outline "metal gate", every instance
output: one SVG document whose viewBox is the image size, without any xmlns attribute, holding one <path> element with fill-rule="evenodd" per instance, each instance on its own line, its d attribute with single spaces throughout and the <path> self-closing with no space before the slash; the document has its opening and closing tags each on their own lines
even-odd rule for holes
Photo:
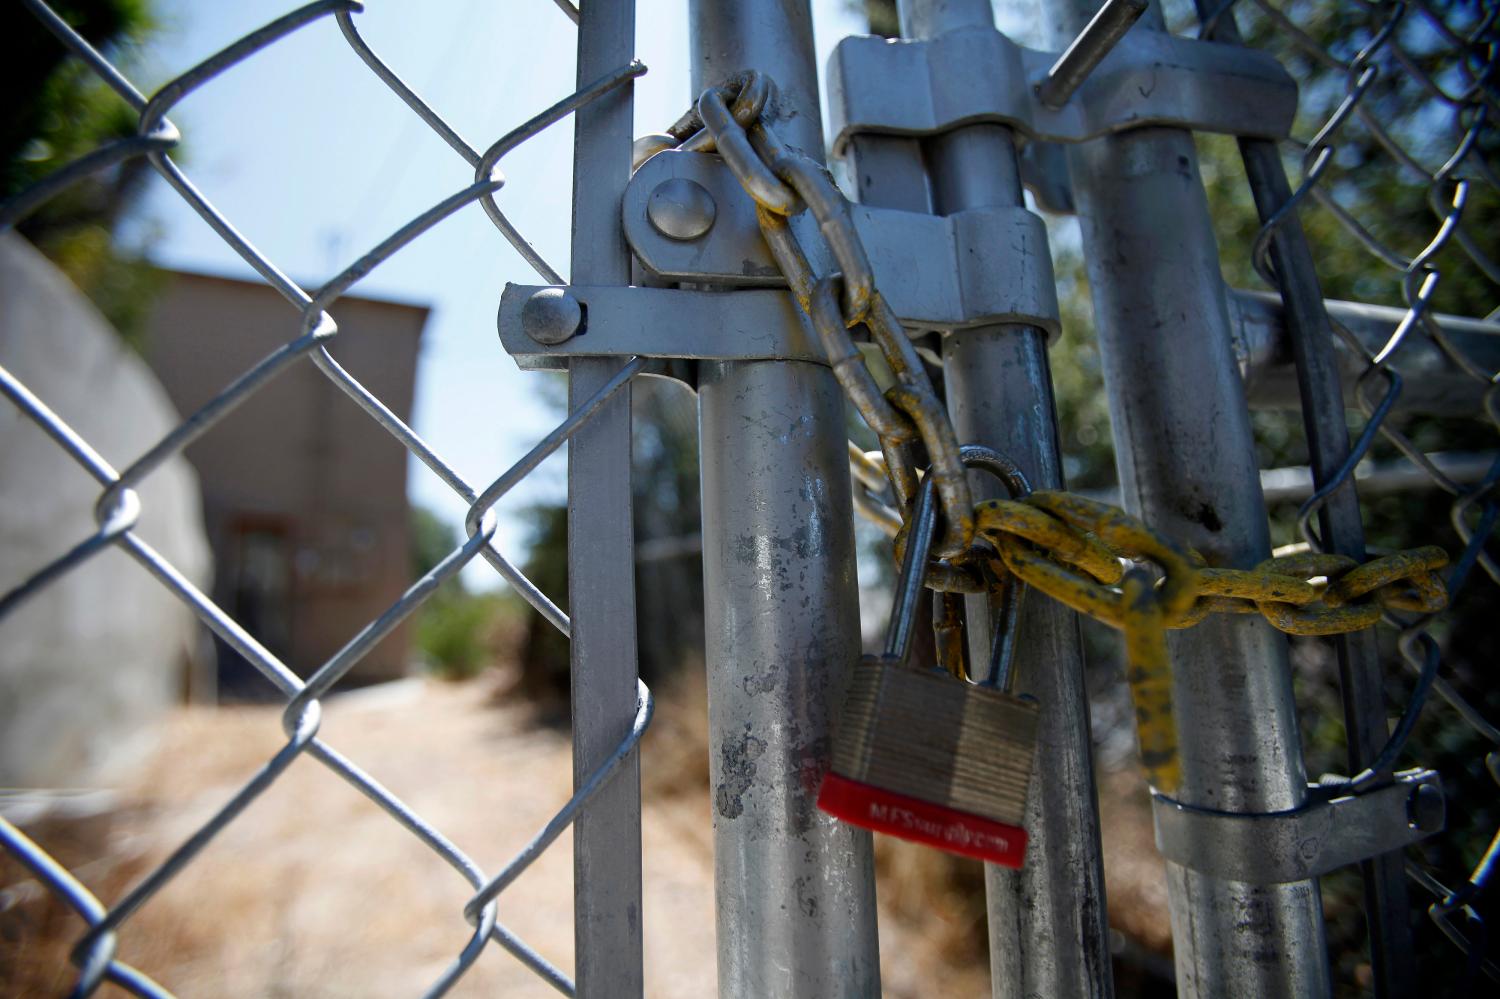
<svg viewBox="0 0 1500 999">
<path fill-rule="evenodd" d="M 1443 277 L 1462 267 L 1493 297 L 1497 9 L 1492 3 L 1340 3 L 1349 23 L 1330 30 L 1324 5 L 1205 1 L 1177 32 L 1144 0 L 1043 2 L 1054 51 L 1025 49 L 995 30 L 988 1 L 920 0 L 900 4 L 902 40 L 846 39 L 829 69 L 830 134 L 824 134 L 807 2 L 692 2 L 693 93 L 710 95 L 665 134 L 632 141 L 634 2 L 557 3 L 578 25 L 578 91 L 484 148 L 462 137 L 359 36 L 357 0 L 318 0 L 271 22 L 146 97 L 41 0 L 26 5 L 140 115 L 136 134 L 97 150 L 0 207 L 3 229 L 84 175 L 142 156 L 296 312 L 285 342 L 124 469 L 115 469 L 22 383 L 0 369 L 3 394 L 99 483 L 98 529 L 0 599 L 0 617 L 110 546 L 127 552 L 285 696 L 285 746 L 169 858 L 120 899 L 102 900 L 15 826 L 0 819 L 0 843 L 82 918 L 76 995 L 111 982 L 139 996 L 167 993 L 113 953 L 132 916 L 301 755 L 314 758 L 364 793 L 470 883 L 471 940 L 427 992 L 443 995 L 493 941 L 570 996 L 643 994 L 639 745 L 653 701 L 637 677 L 630 479 L 630 381 L 642 373 L 684 378 L 698 391 L 720 989 L 727 996 L 871 996 L 880 992 L 871 837 L 814 807 L 843 685 L 861 646 L 852 518 L 856 504 L 896 531 L 905 517 L 917 465 L 930 465 L 953 529 L 995 484 L 953 472 L 944 440 L 996 448 L 1053 497 L 1065 486 L 1047 348 L 1061 327 L 1047 231 L 1022 191 L 1047 213 L 1078 215 L 1126 509 L 1195 557 L 1199 582 L 1182 608 L 1149 610 L 1162 660 L 1150 681 L 1170 712 L 1139 730 L 1154 781 L 1158 844 L 1168 861 L 1178 992 L 1185 995 L 1322 995 L 1332 991 L 1317 877 L 1351 863 L 1361 870 L 1375 993 L 1411 995 L 1426 956 L 1412 952 L 1409 887 L 1433 896 L 1428 912 L 1479 974 L 1496 975 L 1476 902 L 1498 849 L 1476 850 L 1473 872 L 1432 872 L 1402 852 L 1444 825 L 1439 775 L 1395 768 L 1431 692 L 1492 746 L 1500 735 L 1444 676 L 1434 609 L 1480 570 L 1500 582 L 1492 550 L 1500 459 L 1476 477 L 1456 477 L 1409 428 L 1436 399 L 1500 430 L 1494 319 L 1453 320 L 1432 305 Z M 468 503 L 467 540 L 304 682 L 139 536 L 137 485 L 274 377 L 311 363 Z M 440 584 L 482 557 L 571 640 L 575 795 L 507 866 L 488 872 L 319 734 L 320 697 Z M 330 16 L 367 67 L 474 170 L 474 181 L 393 233 L 319 289 L 299 288 L 219 213 L 170 156 L 179 135 L 166 116 L 184 96 L 310 22 Z M 522 460 L 492 481 L 467 480 L 339 365 L 331 303 L 425 231 L 475 201 L 546 283 L 507 286 L 500 313 L 501 342 L 523 366 L 569 372 L 569 416 Z M 1035 590 L 1015 640 L 1019 684 L 1043 704 L 1025 867 L 986 869 L 994 995 L 1110 996 L 1113 992 L 1080 624 L 1073 605 L 1124 627 L 1136 650 L 1143 619 L 1099 609 L 1123 591 L 1073 599 L 1041 578 L 1066 561 L 1059 542 L 980 532 Z M 1463 548 L 1448 564 L 1369 558 L 1356 484 L 1375 441 L 1388 442 L 1446 494 Z M 569 442 L 569 614 L 552 604 L 493 546 L 495 503 L 562 443 Z M 505 153 L 572 114 L 575 127 L 572 261 L 567 282 L 509 223 L 496 200 Z M 1273 554 L 1249 407 L 1279 387 L 1302 410 L 1313 489 L 1296 516 L 1306 550 L 1250 573 Z M 571 976 L 543 960 L 497 918 L 504 889 L 571 825 L 574 835 L 577 966 Z M 1279 631 L 1334 636 L 1352 776 L 1307 784 L 1285 639 Z M 1193 134 L 1235 138 L 1260 227 L 1244 254 L 1276 296 L 1228 289 Z M 1337 177 L 1371 166 L 1341 149 L 1382 156 L 1432 203 L 1432 238 L 1414 251 L 1384 243 L 1378 223 L 1345 204 Z M 1389 276 L 1405 306 L 1388 310 L 1326 300 L 1302 219 L 1327 212 L 1371 258 L 1369 288 Z M 1394 706 L 1373 621 L 1392 627 L 1414 679 Z M 883 460 L 848 452 L 845 390 L 886 444 Z M 846 169 L 851 207 L 786 150 L 823 161 L 825 142 Z M 971 587 L 963 602 L 976 663 L 993 601 Z M 1415 132 L 1400 90 L 1380 89 L 1393 72 L 1416 82 L 1428 120 Z M 1277 57 L 1318 68 L 1324 83 L 1300 95 Z M 939 375 L 945 411 L 913 402 L 930 369 Z M 1175 572 L 1151 536 L 1125 552 Z M 1102 519 L 1076 535 L 1123 544 Z M 1239 15 L 1275 53 L 1241 44 Z M 1381 565 L 1379 578 L 1343 581 L 1365 563 Z M 849 341 L 845 326 L 870 327 L 870 343 Z M 1283 165 L 1287 149 L 1301 156 L 1295 184 Z M 1346 400 L 1365 414 L 1351 434 Z"/>
</svg>

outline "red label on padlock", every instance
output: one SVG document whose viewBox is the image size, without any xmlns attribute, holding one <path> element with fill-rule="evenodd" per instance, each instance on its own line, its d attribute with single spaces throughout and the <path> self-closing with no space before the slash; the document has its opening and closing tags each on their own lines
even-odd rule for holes
<svg viewBox="0 0 1500 999">
<path fill-rule="evenodd" d="M 838 818 L 856 825 L 987 862 L 1013 868 L 1022 867 L 1028 836 L 1024 829 L 879 788 L 829 772 L 825 776 L 817 802 L 819 808 Z"/>
</svg>

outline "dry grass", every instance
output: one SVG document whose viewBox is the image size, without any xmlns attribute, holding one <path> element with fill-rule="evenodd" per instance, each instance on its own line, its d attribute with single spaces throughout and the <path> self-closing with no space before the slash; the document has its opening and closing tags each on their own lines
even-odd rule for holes
<svg viewBox="0 0 1500 999">
<path fill-rule="evenodd" d="M 311 760 L 299 760 L 182 874 L 125 925 L 119 954 L 181 995 L 362 997 L 417 994 L 464 945 L 469 929 L 459 914 L 470 890 L 463 880 L 363 797 Z M 509 858 L 568 796 L 571 774 L 566 733 L 538 726 L 531 711 L 495 694 L 502 678 L 493 673 L 465 684 L 416 682 L 334 700 L 327 709 L 323 734 L 491 871 Z M 277 712 L 261 708 L 182 709 L 169 721 L 151 764 L 121 793 L 119 810 L 93 819 L 41 823 L 27 830 L 105 900 L 115 900 L 231 795 L 282 742 Z M 713 995 L 712 842 L 708 791 L 706 710 L 701 677 L 664 692 L 643 749 L 647 994 L 668 997 Z M 987 995 L 979 866 L 882 837 L 877 846 L 886 995 L 897 999 L 935 994 Z M 82 925 L 6 858 L 0 861 L 0 994 L 18 997 L 59 996 L 71 977 L 65 954 Z M 1140 864 L 1132 836 L 1149 846 L 1150 829 L 1105 782 L 1104 805 L 1114 847 L 1107 856 L 1114 923 L 1155 948 L 1166 936 L 1159 865 Z M 564 969 L 572 967 L 571 844 L 566 835 L 502 897 L 501 919 Z M 556 995 L 510 956 L 491 947 L 453 994 L 536 997 Z"/>
</svg>

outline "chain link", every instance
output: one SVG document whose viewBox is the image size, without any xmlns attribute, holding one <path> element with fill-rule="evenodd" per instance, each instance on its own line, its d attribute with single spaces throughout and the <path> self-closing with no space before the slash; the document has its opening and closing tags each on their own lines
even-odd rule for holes
<svg viewBox="0 0 1500 999">
<path fill-rule="evenodd" d="M 753 71 L 704 92 L 691 112 L 668 131 L 684 151 L 717 152 L 756 204 L 761 231 L 797 302 L 816 329 L 840 385 L 880 441 L 885 471 L 904 522 L 918 484 L 919 443 L 923 446 L 944 514 L 945 533 L 932 549 L 938 557 L 957 558 L 969 551 L 973 536 L 972 501 L 953 427 L 920 358 L 894 312 L 875 286 L 874 275 L 844 198 L 825 169 L 813 159 L 787 147 L 769 125 L 768 110 L 774 85 L 762 74 Z M 808 211 L 839 270 L 825 275 L 817 275 L 791 222 Z M 897 383 L 883 391 L 850 332 L 862 327 L 879 348 Z"/>
<path fill-rule="evenodd" d="M 1274 557 L 1246 571 L 1208 567 L 1198 553 L 1178 545 L 1123 510 L 1066 492 L 1042 491 L 1019 500 L 986 500 L 975 507 L 976 535 L 991 544 L 1007 569 L 1023 582 L 1078 611 L 1124 632 L 1128 666 L 1126 674 L 1134 705 L 1143 766 L 1153 788 L 1168 794 L 1176 789 L 1180 776 L 1165 631 L 1192 627 L 1214 613 L 1259 614 L 1279 630 L 1297 635 L 1328 635 L 1361 630 L 1375 624 L 1388 609 L 1428 614 L 1446 607 L 1446 588 L 1436 571 L 1448 563 L 1446 552 L 1431 546 L 1380 557 L 1362 564 L 1344 556 L 1310 553 Z M 1164 575 L 1154 582 L 1141 563 L 1157 566 Z"/>
</svg>

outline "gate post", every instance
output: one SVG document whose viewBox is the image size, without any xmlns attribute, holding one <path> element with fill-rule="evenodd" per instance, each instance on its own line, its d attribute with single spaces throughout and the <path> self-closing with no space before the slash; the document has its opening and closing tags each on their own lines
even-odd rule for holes
<svg viewBox="0 0 1500 999">
<path fill-rule="evenodd" d="M 1315 488 L 1319 493 L 1337 480 L 1351 452 L 1333 332 L 1309 244 L 1296 213 L 1278 223 L 1268 248 L 1283 305 L 1288 335 L 1296 365 L 1301 406 Z M 1403 852 L 1398 851 L 1364 860 L 1360 867 L 1376 997 L 1410 995 L 1417 986 Z M 1387 737 L 1387 716 L 1379 651 L 1373 629 L 1331 638 L 1339 667 L 1350 774 L 1357 774 L 1376 759 Z M 1263 226 L 1279 215 L 1291 201 L 1292 193 L 1276 142 L 1242 137 L 1238 143 L 1254 202 Z M 1318 512 L 1323 549 L 1364 562 L 1367 556 L 1361 510 L 1352 475 L 1330 493 Z M 1219 42 L 1241 41 L 1233 10 L 1225 12 L 1211 38 Z M 1194 0 L 1202 20 L 1214 16 L 1210 0 Z"/>
<path fill-rule="evenodd" d="M 1083 143 L 1069 151 L 1126 508 L 1163 532 L 1198 549 L 1212 565 L 1247 569 L 1269 556 L 1269 534 L 1243 387 L 1235 367 L 1216 246 L 1191 133 L 1165 128 L 1145 128 Z M 1224 811 L 1278 811 L 1296 808 L 1307 796 L 1285 640 L 1258 616 L 1216 615 L 1194 628 L 1169 634 L 1182 773 L 1179 801 Z M 1179 994 L 1187 997 L 1326 995 L 1330 988 L 1318 885 L 1314 880 L 1258 887 L 1167 865 Z M 1060 42 L 1070 40 L 1093 14 L 1093 0 L 1071 0 L 1045 6 Z M 1165 30 L 1160 11 L 1154 4 L 1134 30 Z"/>
<path fill-rule="evenodd" d="M 1022 870 L 985 866 L 992 991 L 995 996 L 1040 995 L 1107 997 L 1113 994 L 1097 807 L 1080 630 L 1075 613 L 1050 599 L 1028 601 L 1017 647 L 1018 689 L 1036 696 L 1042 705 L 1033 788 L 1025 824 L 1031 839 Z M 961 443 L 990 446 L 1013 459 L 1036 488 L 1063 488 L 1045 331 L 1029 325 L 1003 324 L 945 333 L 942 340 L 947 406 Z M 944 214 L 987 206 L 1023 204 L 1012 130 L 996 124 L 975 124 L 924 141 L 867 134 L 853 139 L 862 202 Z M 969 27 L 994 27 L 989 0 L 903 0 L 899 5 L 903 38 L 924 39 Z M 990 630 L 988 601 L 981 596 L 967 599 L 971 662 L 983 662 Z M 975 500 L 998 495 L 996 480 L 987 474 L 970 473 Z"/>
<path fill-rule="evenodd" d="M 880 995 L 871 834 L 834 820 L 814 805 L 828 755 L 830 723 L 861 644 L 843 396 L 830 367 L 801 361 L 702 362 L 698 373 L 712 806 L 714 822 L 719 995 L 725 999 L 863 997 Z M 744 69 L 766 72 L 779 87 L 781 115 L 776 128 L 786 141 L 821 162 L 824 154 L 808 0 L 692 0 L 692 96 Z"/>
</svg>

